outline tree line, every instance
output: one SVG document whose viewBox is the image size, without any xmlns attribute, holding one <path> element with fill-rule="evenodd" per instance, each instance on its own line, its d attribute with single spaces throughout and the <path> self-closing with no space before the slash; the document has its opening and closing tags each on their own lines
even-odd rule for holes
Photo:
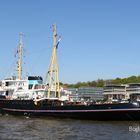
<svg viewBox="0 0 140 140">
<path fill-rule="evenodd" d="M 72 88 L 87 87 L 102 87 L 107 84 L 123 84 L 136 83 L 140 83 L 140 76 L 129 76 L 131 77 L 123 78 L 119 78 L 107 80 L 99 79 L 95 81 L 80 82 L 74 83 L 76 84 L 72 84 L 62 83 L 61 81 L 60 85 L 67 88 Z"/>
</svg>

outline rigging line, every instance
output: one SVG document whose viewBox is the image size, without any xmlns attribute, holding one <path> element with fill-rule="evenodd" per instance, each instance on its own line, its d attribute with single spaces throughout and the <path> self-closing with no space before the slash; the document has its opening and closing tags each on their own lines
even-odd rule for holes
<svg viewBox="0 0 140 140">
<path fill-rule="evenodd" d="M 32 55 L 36 54 L 34 55 L 39 54 L 46 53 L 46 51 L 51 50 L 51 47 L 47 48 L 42 48 L 38 50 L 34 50 L 32 51 L 31 49 L 30 53 L 28 50 L 28 54 L 31 55 Z"/>
<path fill-rule="evenodd" d="M 14 74 L 14 68 L 15 62 L 12 62 L 10 66 L 3 74 L 3 76 L 6 77 L 10 76 Z M 4 76 L 4 75 L 5 75 L 6 76 Z"/>
</svg>

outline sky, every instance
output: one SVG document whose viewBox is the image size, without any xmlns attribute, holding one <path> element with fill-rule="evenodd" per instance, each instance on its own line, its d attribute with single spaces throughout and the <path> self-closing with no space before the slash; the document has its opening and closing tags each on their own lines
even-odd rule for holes
<svg viewBox="0 0 140 140">
<path fill-rule="evenodd" d="M 50 61 L 52 50 L 52 46 L 53 42 L 52 37 L 52 26 L 55 22 L 57 26 L 57 32 L 62 38 L 57 51 L 59 68 L 59 73 L 60 81 L 64 83 L 71 83 L 91 81 L 99 79 L 113 79 L 118 77 L 122 78 L 134 75 L 140 75 L 140 4 L 140 0 L 0 0 L 0 80 L 16 73 L 15 69 L 16 65 L 14 54 L 19 42 L 19 33 L 23 32 L 23 48 L 24 46 L 23 69 L 25 74 L 34 75 L 41 75 L 43 78 L 46 75 Z"/>
</svg>

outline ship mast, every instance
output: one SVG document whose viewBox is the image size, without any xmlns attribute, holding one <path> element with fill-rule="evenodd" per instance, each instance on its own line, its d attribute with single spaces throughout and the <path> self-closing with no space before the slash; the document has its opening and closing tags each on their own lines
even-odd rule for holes
<svg viewBox="0 0 140 140">
<path fill-rule="evenodd" d="M 51 91 L 52 93 L 54 90 L 55 94 L 55 97 L 58 97 L 59 99 L 60 95 L 60 86 L 58 73 L 58 69 L 57 54 L 57 49 L 59 41 L 58 43 L 57 40 L 57 36 L 56 29 L 56 25 L 53 25 L 53 49 L 52 53 L 51 60 L 49 67 L 49 69 L 47 74 L 46 83 L 48 80 L 48 98 L 50 98 Z"/>
<path fill-rule="evenodd" d="M 22 35 L 23 35 L 21 31 L 20 33 L 20 37 L 19 50 L 19 59 L 17 63 L 18 64 L 17 69 L 18 75 L 18 79 L 21 80 L 22 76 Z"/>
</svg>

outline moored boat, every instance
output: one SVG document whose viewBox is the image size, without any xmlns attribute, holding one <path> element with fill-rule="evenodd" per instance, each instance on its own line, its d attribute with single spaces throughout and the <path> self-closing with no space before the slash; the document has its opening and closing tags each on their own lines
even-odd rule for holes
<svg viewBox="0 0 140 140">
<path fill-rule="evenodd" d="M 66 101 L 61 101 L 58 99 L 57 98 L 51 99 L 44 98 L 43 100 L 38 100 L 36 104 L 34 100 L 5 100 L 1 99 L 0 102 L 1 109 L 2 113 L 7 113 L 17 115 L 22 115 L 45 116 L 58 117 L 67 118 L 85 119 L 98 120 L 139 120 L 140 118 L 140 103 L 138 102 L 123 103 L 99 104 L 88 104 L 74 103 Z"/>
<path fill-rule="evenodd" d="M 12 80 L 8 81 L 4 81 L 5 85 L 1 84 L 2 89 L 1 87 L 0 91 L 1 93 L 0 100 L 0 107 L 1 113 L 5 113 L 17 115 L 21 115 L 46 116 L 66 118 L 86 119 L 97 120 L 140 120 L 140 103 L 138 100 L 131 100 L 131 99 L 124 102 L 88 102 L 72 102 L 68 99 L 62 100 L 61 96 L 59 80 L 58 73 L 57 50 L 59 42 L 57 38 L 56 27 L 57 26 L 53 26 L 53 38 L 54 40 L 52 58 L 51 56 L 51 61 L 47 75 L 45 84 L 42 83 L 42 78 L 40 77 L 30 77 L 26 80 L 21 80 L 21 59 L 19 62 L 19 68 L 18 66 L 19 73 L 18 80 L 13 80 L 13 84 L 11 84 Z M 136 99 L 136 95 L 135 94 L 135 99 Z M 22 50 L 20 47 L 20 51 Z M 22 44 L 21 41 L 20 44 Z"/>
</svg>

